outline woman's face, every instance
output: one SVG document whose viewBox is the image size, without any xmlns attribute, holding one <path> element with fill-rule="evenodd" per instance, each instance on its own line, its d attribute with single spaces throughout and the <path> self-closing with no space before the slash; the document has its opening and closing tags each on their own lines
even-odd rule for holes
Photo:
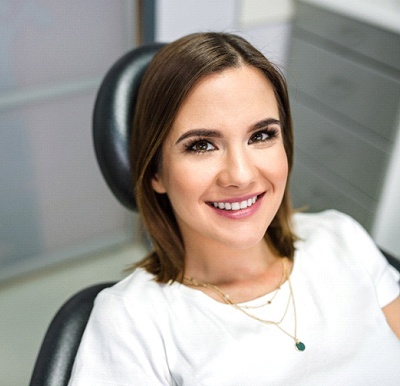
<svg viewBox="0 0 400 386">
<path fill-rule="evenodd" d="M 263 237 L 281 203 L 285 188 L 288 172 L 288 165 L 283 143 L 278 107 L 272 86 L 260 70 L 250 66 L 242 66 L 204 77 L 194 87 L 179 110 L 171 130 L 163 146 L 161 168 L 151 182 L 155 192 L 167 194 L 171 203 L 184 240 L 185 247 L 208 245 L 222 246 L 242 249 L 249 248 L 263 241 Z"/>
</svg>

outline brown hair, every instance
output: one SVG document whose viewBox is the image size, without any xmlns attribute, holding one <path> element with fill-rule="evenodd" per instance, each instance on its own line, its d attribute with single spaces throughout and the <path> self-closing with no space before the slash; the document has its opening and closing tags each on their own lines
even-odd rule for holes
<svg viewBox="0 0 400 386">
<path fill-rule="evenodd" d="M 197 81 L 207 75 L 227 69 L 248 65 L 260 69 L 273 86 L 278 105 L 283 134 L 283 140 L 290 171 L 293 163 L 293 143 L 292 122 L 286 84 L 283 75 L 256 49 L 244 39 L 235 35 L 223 33 L 196 33 L 184 37 L 165 46 L 156 54 L 145 73 L 141 83 L 134 115 L 133 130 L 131 137 L 131 164 L 133 183 L 138 209 L 145 227 L 153 242 L 153 251 L 136 265 L 155 275 L 158 282 L 180 279 L 184 271 L 184 247 L 182 237 L 170 203 L 166 194 L 159 195 L 153 190 L 151 182 L 160 164 L 162 146 L 170 131 L 180 106 Z M 278 255 L 293 258 L 295 236 L 292 231 L 291 220 L 292 209 L 287 185 L 283 199 L 276 215 L 267 230 L 265 236 L 269 244 Z"/>
</svg>

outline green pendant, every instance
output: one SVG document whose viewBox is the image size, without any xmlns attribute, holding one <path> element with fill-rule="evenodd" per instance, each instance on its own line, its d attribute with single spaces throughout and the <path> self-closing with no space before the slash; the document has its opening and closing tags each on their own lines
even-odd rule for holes
<svg viewBox="0 0 400 386">
<path fill-rule="evenodd" d="M 304 343 L 300 341 L 297 341 L 295 345 L 298 351 L 304 351 L 306 347 Z"/>
</svg>

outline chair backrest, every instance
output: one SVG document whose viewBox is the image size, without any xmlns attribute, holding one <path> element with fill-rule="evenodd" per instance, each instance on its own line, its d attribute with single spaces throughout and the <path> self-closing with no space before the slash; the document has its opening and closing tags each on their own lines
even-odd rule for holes
<svg viewBox="0 0 400 386">
<path fill-rule="evenodd" d="M 121 204 L 131 210 L 136 210 L 136 204 L 134 194 L 134 189 L 131 185 L 129 140 L 138 90 L 142 76 L 154 55 L 165 44 L 155 43 L 134 49 L 123 56 L 113 65 L 106 75 L 98 92 L 93 114 L 93 133 L 94 145 L 98 163 L 105 179 L 109 187 Z"/>
<path fill-rule="evenodd" d="M 53 319 L 47 331 L 37 358 L 29 386 L 63 386 L 68 384 L 73 364 L 83 333 L 92 310 L 95 298 L 102 289 L 109 287 L 115 282 L 109 282 L 107 283 L 97 284 L 82 290 L 70 298 L 59 310 Z"/>
<path fill-rule="evenodd" d="M 381 249 L 381 251 L 391 265 L 395 268 L 400 272 L 400 260 L 399 260 L 387 252 Z"/>
</svg>

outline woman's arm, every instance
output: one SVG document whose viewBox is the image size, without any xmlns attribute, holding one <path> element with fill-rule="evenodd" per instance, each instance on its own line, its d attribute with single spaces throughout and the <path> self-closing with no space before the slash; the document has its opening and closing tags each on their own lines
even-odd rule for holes
<svg viewBox="0 0 400 386">
<path fill-rule="evenodd" d="M 386 317 L 388 323 L 399 339 L 400 339 L 400 296 L 393 301 L 387 305 L 382 309 Z"/>
</svg>

